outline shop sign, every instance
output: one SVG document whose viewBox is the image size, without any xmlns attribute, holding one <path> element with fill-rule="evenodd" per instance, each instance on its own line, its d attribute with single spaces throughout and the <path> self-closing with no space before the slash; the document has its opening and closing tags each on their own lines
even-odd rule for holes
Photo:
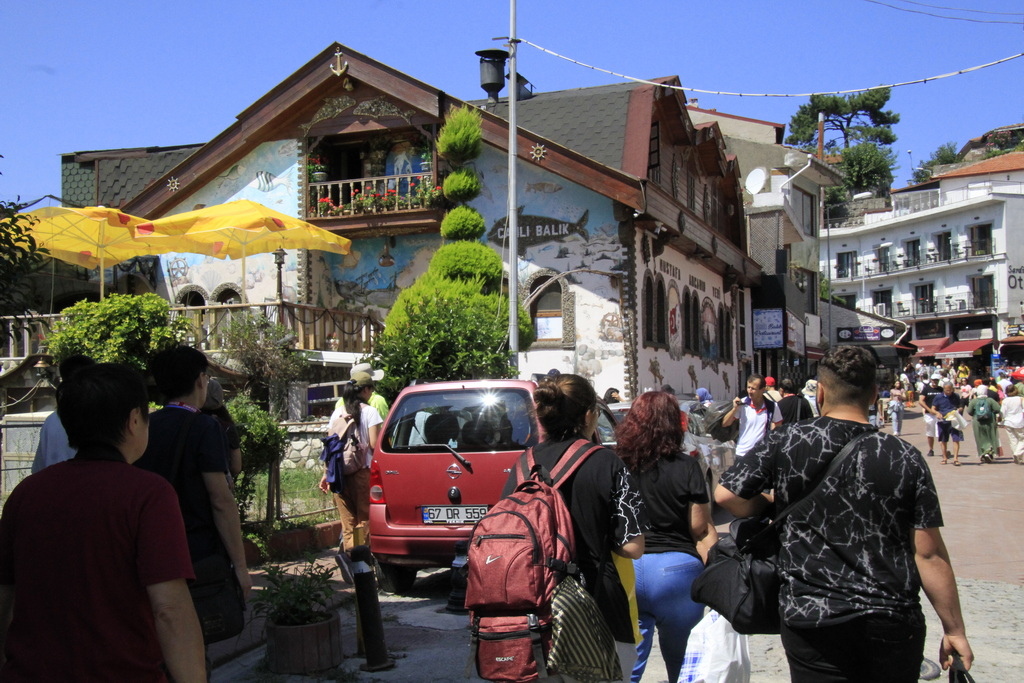
<svg viewBox="0 0 1024 683">
<path fill-rule="evenodd" d="M 789 311 L 786 312 L 787 322 L 787 331 L 786 346 L 789 351 L 799 356 L 804 356 L 806 351 L 805 342 L 805 325 L 803 320 Z"/>
<path fill-rule="evenodd" d="M 784 348 L 784 341 L 785 325 L 782 309 L 754 309 L 753 314 L 753 346 L 754 350 L 767 349 L 779 349 Z"/>
<path fill-rule="evenodd" d="M 892 340 L 895 336 L 895 328 L 888 326 L 880 326 L 864 325 L 857 327 L 843 327 L 837 328 L 837 334 L 840 341 L 847 342 L 851 341 L 864 342 L 870 342 L 887 341 Z"/>
</svg>

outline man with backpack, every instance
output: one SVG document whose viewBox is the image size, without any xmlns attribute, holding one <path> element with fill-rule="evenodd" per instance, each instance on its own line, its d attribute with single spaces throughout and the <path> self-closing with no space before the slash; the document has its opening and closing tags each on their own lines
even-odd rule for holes
<svg viewBox="0 0 1024 683">
<path fill-rule="evenodd" d="M 755 374 L 748 377 L 746 386 L 747 398 L 734 397 L 732 409 L 724 415 L 721 423 L 723 427 L 728 427 L 739 420 L 739 436 L 736 443 L 736 457 L 741 457 L 751 450 L 771 430 L 775 429 L 783 420 L 781 412 L 775 402 L 765 396 L 767 385 L 763 376 Z"/>
</svg>

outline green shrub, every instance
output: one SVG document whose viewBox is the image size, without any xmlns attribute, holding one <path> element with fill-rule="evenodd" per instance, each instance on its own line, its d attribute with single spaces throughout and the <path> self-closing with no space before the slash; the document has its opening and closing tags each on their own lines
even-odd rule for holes
<svg viewBox="0 0 1024 683">
<path fill-rule="evenodd" d="M 126 363 L 145 373 L 149 359 L 159 351 L 175 346 L 185 339 L 192 329 L 188 320 L 182 316 L 171 319 L 169 303 L 156 294 L 149 293 L 138 296 L 113 294 L 98 302 L 82 301 L 64 310 L 62 319 L 55 323 L 54 329 L 47 339 L 48 349 L 58 363 L 72 355 L 83 354 L 99 362 Z"/>
<path fill-rule="evenodd" d="M 503 265 L 500 256 L 491 248 L 479 242 L 465 241 L 457 241 L 443 246 L 435 253 L 428 268 L 438 275 L 450 279 L 469 280 L 479 277 L 483 282 L 483 291 L 496 291 L 500 286 L 503 273 Z"/>
<path fill-rule="evenodd" d="M 440 230 L 442 237 L 449 241 L 460 240 L 479 240 L 484 234 L 486 229 L 485 218 L 476 210 L 467 206 L 459 206 L 454 208 L 446 214 L 442 221 Z"/>
<path fill-rule="evenodd" d="M 482 139 L 481 114 L 477 108 L 468 105 L 460 108 L 454 107 L 450 110 L 446 121 L 438 134 L 437 145 L 438 154 L 454 165 L 458 166 L 479 156 L 482 151 Z"/>
<path fill-rule="evenodd" d="M 456 203 L 466 203 L 477 197 L 480 193 L 482 188 L 481 182 L 474 169 L 464 167 L 455 170 L 448 175 L 443 184 L 444 195 L 450 201 Z"/>
<path fill-rule="evenodd" d="M 239 395 L 228 402 L 227 407 L 238 428 L 241 442 L 242 460 L 242 470 L 236 480 L 235 495 L 242 521 L 246 521 L 253 501 L 257 496 L 259 482 L 266 486 L 266 475 L 272 467 L 277 467 L 284 454 L 288 441 L 288 434 L 268 412 L 258 407 L 254 402 L 244 395 Z"/>
</svg>

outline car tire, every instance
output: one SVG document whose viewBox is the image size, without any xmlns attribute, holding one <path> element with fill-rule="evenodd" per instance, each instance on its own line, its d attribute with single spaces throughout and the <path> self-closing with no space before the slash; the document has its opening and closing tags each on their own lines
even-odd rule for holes
<svg viewBox="0 0 1024 683">
<path fill-rule="evenodd" d="M 404 594 L 410 591 L 416 579 L 417 572 L 415 568 L 376 562 L 376 572 L 378 587 L 381 591 L 392 594 Z"/>
</svg>

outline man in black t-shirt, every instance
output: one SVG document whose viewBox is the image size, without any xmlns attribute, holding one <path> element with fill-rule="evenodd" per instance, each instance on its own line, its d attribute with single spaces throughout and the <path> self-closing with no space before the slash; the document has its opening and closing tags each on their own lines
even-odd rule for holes
<svg viewBox="0 0 1024 683">
<path fill-rule="evenodd" d="M 199 411 L 206 401 L 208 382 L 208 360 L 202 352 L 188 346 L 180 346 L 159 353 L 151 360 L 150 367 L 158 388 L 167 400 L 165 407 L 151 415 L 149 446 L 135 465 L 158 474 L 169 480 L 177 491 L 193 563 L 219 552 L 226 553 L 246 596 L 252 586 L 245 559 L 237 505 L 227 481 L 228 464 L 225 438 L 219 424 L 211 417 Z M 181 430 L 192 415 L 176 476 L 173 472 L 176 448 Z"/>
<path fill-rule="evenodd" d="M 796 383 L 791 379 L 785 378 L 778 384 L 782 394 L 782 399 L 777 403 L 783 419 L 783 424 L 791 424 L 806 419 L 814 418 L 813 410 L 807 400 L 801 395 L 797 394 Z"/>
<path fill-rule="evenodd" d="M 928 468 L 918 450 L 899 438 L 875 431 L 823 482 L 806 506 L 781 522 L 781 545 L 777 567 L 782 580 L 780 595 L 781 633 L 794 683 L 828 680 L 917 681 L 923 656 L 925 624 L 918 597 L 922 586 L 939 616 L 944 631 L 939 655 L 945 669 L 956 650 L 969 668 L 974 656 L 966 637 L 955 580 L 939 528 L 943 525 L 937 494 Z M 774 430 L 722 475 L 715 501 L 737 516 L 761 515 L 773 500 L 780 510 L 809 493 L 807 488 L 849 440 L 871 428 L 867 419 L 867 407 L 876 400 L 876 362 L 865 348 L 839 346 L 829 350 L 819 364 L 818 400 L 822 417 Z"/>
</svg>

